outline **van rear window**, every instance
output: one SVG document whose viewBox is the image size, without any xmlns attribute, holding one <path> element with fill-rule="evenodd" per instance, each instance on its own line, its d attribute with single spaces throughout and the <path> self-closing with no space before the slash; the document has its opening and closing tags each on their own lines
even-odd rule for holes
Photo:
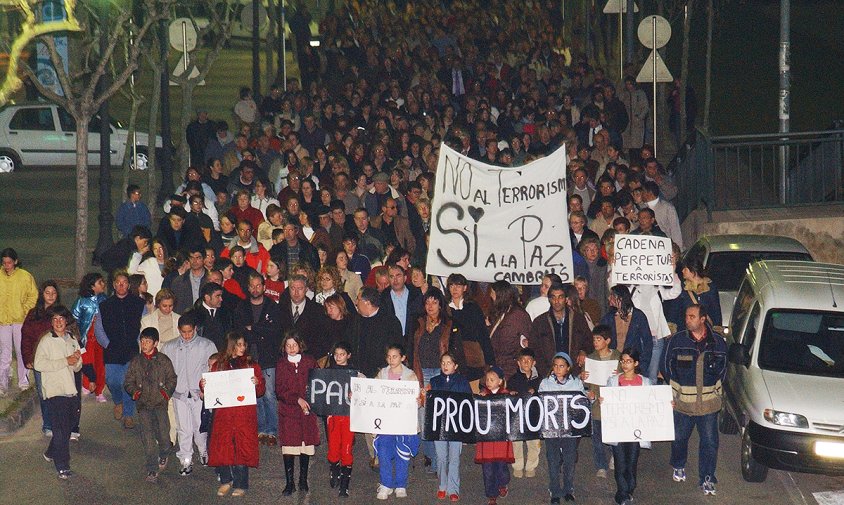
<svg viewBox="0 0 844 505">
<path fill-rule="evenodd" d="M 768 370 L 805 375 L 815 375 L 844 378 L 844 314 L 806 311 L 769 311 L 762 334 L 758 359 L 760 368 Z"/>
<path fill-rule="evenodd" d="M 716 287 L 722 291 L 737 291 L 749 264 L 754 261 L 761 260 L 777 260 L 812 261 L 812 257 L 806 253 L 794 252 L 759 251 L 727 251 L 711 253 L 708 257 L 706 268 L 710 277 L 714 282 Z"/>
</svg>

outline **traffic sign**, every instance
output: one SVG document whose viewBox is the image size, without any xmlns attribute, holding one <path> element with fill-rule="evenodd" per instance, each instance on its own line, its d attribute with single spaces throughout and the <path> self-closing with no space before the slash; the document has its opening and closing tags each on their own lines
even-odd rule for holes
<svg viewBox="0 0 844 505">
<path fill-rule="evenodd" d="M 653 77 L 654 57 L 656 57 L 656 68 L 657 82 L 673 82 L 673 77 L 657 51 L 653 50 L 636 78 L 636 82 L 653 82 Z"/>
<path fill-rule="evenodd" d="M 640 23 L 637 30 L 637 34 L 640 41 L 644 46 L 650 49 L 658 49 L 664 47 L 672 36 L 671 24 L 663 17 L 654 15 L 645 17 Z M 654 31 L 654 20 L 656 23 Z"/>
<path fill-rule="evenodd" d="M 607 3 L 603 9 L 603 13 L 608 14 L 617 14 L 620 12 L 626 15 L 627 11 L 627 0 L 608 0 Z M 634 12 L 639 12 L 638 6 L 634 1 Z"/>
</svg>

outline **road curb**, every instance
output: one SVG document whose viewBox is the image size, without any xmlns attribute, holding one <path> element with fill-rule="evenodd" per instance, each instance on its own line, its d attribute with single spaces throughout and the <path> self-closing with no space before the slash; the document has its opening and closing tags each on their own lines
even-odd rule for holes
<svg viewBox="0 0 844 505">
<path fill-rule="evenodd" d="M 10 406 L 4 412 L 0 413 L 0 437 L 13 434 L 22 427 L 32 416 L 35 412 L 38 397 L 33 387 L 20 392 Z"/>
</svg>

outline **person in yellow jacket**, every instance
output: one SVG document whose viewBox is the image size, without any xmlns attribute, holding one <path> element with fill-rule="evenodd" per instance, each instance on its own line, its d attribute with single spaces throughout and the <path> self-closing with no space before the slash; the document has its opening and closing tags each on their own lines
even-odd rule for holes
<svg viewBox="0 0 844 505">
<path fill-rule="evenodd" d="M 21 390 L 26 389 L 30 386 L 26 368 L 21 355 L 21 328 L 27 314 L 36 304 L 38 297 L 38 290 L 33 275 L 19 267 L 18 253 L 13 249 L 7 248 L 0 251 L 0 257 L 2 261 L 2 273 L 0 273 L 0 397 L 5 396 L 9 385 L 13 345 L 17 360 L 17 368 L 18 384 Z"/>
</svg>

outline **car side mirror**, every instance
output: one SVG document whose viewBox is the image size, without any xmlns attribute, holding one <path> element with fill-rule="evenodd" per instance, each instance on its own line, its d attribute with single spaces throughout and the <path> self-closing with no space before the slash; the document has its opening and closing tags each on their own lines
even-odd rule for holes
<svg viewBox="0 0 844 505">
<path fill-rule="evenodd" d="M 743 344 L 733 343 L 728 347 L 728 360 L 729 362 L 747 367 L 750 362 L 750 354 L 747 348 Z"/>
</svg>

